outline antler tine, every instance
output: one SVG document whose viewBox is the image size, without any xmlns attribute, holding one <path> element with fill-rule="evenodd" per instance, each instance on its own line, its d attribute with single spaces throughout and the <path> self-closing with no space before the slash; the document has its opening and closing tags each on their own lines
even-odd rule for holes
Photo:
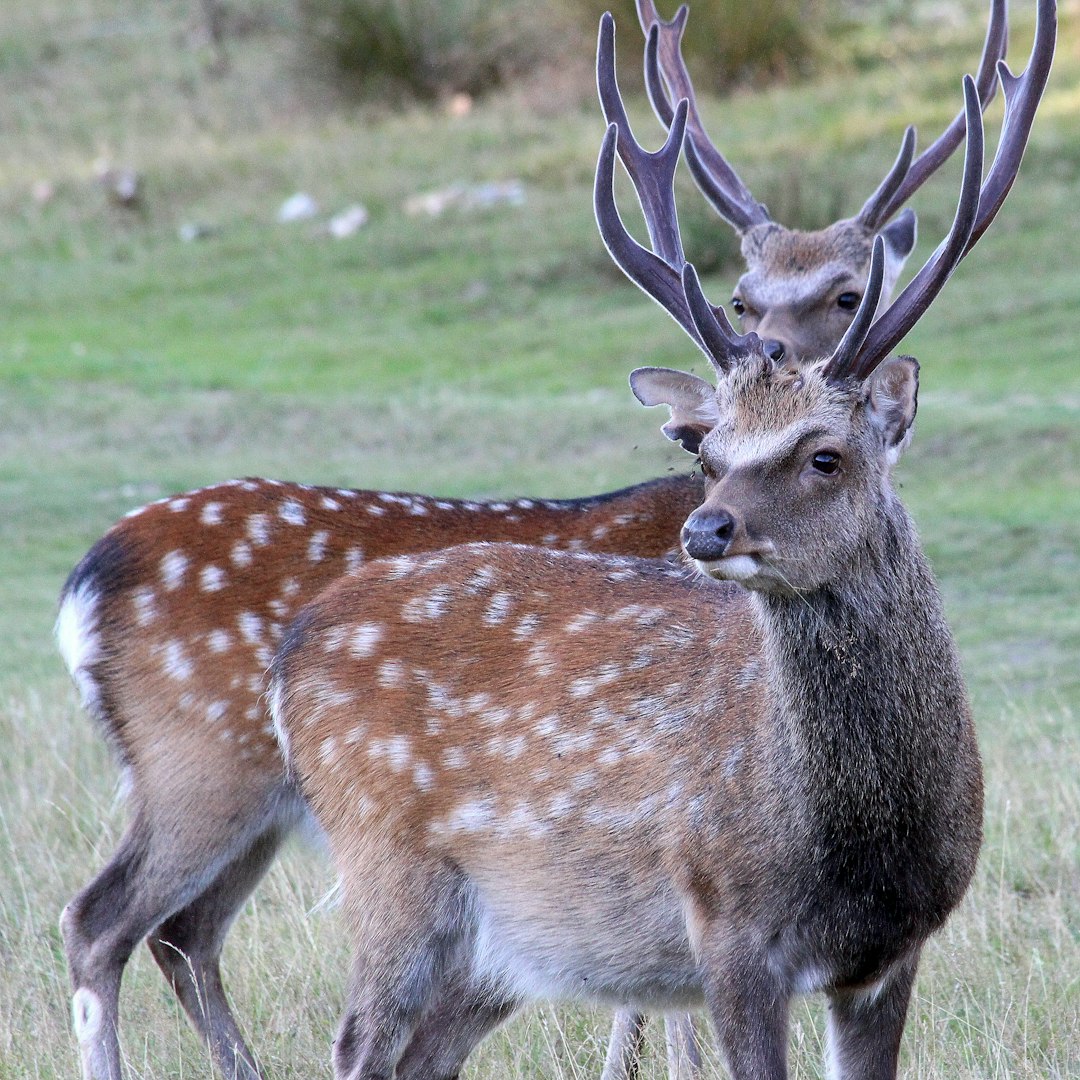
<svg viewBox="0 0 1080 1080">
<path fill-rule="evenodd" d="M 912 163 L 906 173 L 899 177 L 893 190 L 887 190 L 893 175 L 893 170 L 861 209 L 857 219 L 871 229 L 877 229 L 892 217 L 951 155 L 963 137 L 965 129 L 965 112 L 962 110 L 935 141 Z M 991 12 L 982 54 L 975 81 L 982 110 L 986 109 L 995 94 L 998 81 L 997 64 L 1005 53 L 1008 41 L 1008 23 L 1007 0 L 991 0 Z"/>
<path fill-rule="evenodd" d="M 855 316 L 824 369 L 828 378 L 839 381 L 850 376 L 860 349 L 870 329 L 876 314 L 882 291 L 885 258 L 883 238 L 879 235 L 875 237 L 867 284 Z"/>
<path fill-rule="evenodd" d="M 599 230 L 605 246 L 615 262 L 634 283 L 663 307 L 676 320 L 708 357 L 708 352 L 697 331 L 682 290 L 680 270 L 639 244 L 627 231 L 615 205 L 613 189 L 615 157 L 619 131 L 617 124 L 610 124 L 604 136 L 598 161 L 594 189 L 594 210 Z M 673 125 L 672 132 L 682 138 L 685 121 L 685 108 L 678 130 Z"/>
<path fill-rule="evenodd" d="M 847 374 L 864 380 L 885 358 L 928 308 L 964 254 L 979 211 L 983 158 L 983 129 L 981 109 L 974 80 L 966 74 L 963 81 L 967 130 L 963 181 L 954 220 L 946 238 L 880 319 L 872 325 L 856 355 L 845 366 Z M 834 378 L 833 364 L 831 360 L 827 370 Z"/>
<path fill-rule="evenodd" d="M 752 356 L 764 357 L 760 339 L 756 333 L 741 335 L 734 330 L 723 309 L 712 305 L 704 295 L 694 265 L 686 262 L 682 271 L 682 287 L 692 317 L 710 360 L 719 373 L 723 374 L 742 361 Z"/>
<path fill-rule="evenodd" d="M 607 13 L 601 18 L 597 56 L 597 81 L 602 107 L 609 122 L 598 159 L 594 191 L 594 209 L 601 236 L 614 261 L 635 284 L 664 307 L 689 335 L 720 373 L 755 351 L 763 355 L 757 335 L 740 336 L 733 331 L 724 314 L 705 299 L 692 266 L 686 278 L 686 264 L 680 237 L 674 198 L 673 177 L 685 139 L 689 102 L 683 98 L 675 109 L 666 142 L 658 152 L 650 154 L 639 145 L 631 134 L 615 76 L 613 18 Z M 617 147 L 632 180 L 647 223 L 653 250 L 647 250 L 630 235 L 619 215 L 614 196 L 614 161 Z"/>
<path fill-rule="evenodd" d="M 1018 172 L 1036 112 L 1048 79 L 1055 49 L 1057 32 L 1057 0 L 1039 0 L 1035 34 L 1028 64 L 1020 76 L 1015 76 L 1003 61 L 997 65 L 1005 99 L 1005 113 L 995 157 L 982 190 L 977 219 L 962 256 L 966 256 L 991 223 L 1005 200 Z"/>
<path fill-rule="evenodd" d="M 685 108 L 681 123 L 673 113 L 666 142 L 658 152 L 648 153 L 634 138 L 618 85 L 615 66 L 614 21 L 608 12 L 601 19 L 597 52 L 597 89 L 605 120 L 618 128 L 617 144 L 620 157 L 632 180 L 642 208 L 652 248 L 661 259 L 679 271 L 685 261 L 674 203 L 674 174 L 682 148 L 685 123 Z"/>
<path fill-rule="evenodd" d="M 646 87 L 655 112 L 665 127 L 670 127 L 673 111 L 668 89 L 675 100 L 686 99 L 689 103 L 686 147 L 687 163 L 698 187 L 720 215 L 740 232 L 771 220 L 764 205 L 756 201 L 749 190 L 708 137 L 701 121 L 691 80 L 681 54 L 681 41 L 689 10 L 684 3 L 671 21 L 661 20 L 652 0 L 637 0 L 638 17 L 647 36 L 645 60 Z"/>
</svg>

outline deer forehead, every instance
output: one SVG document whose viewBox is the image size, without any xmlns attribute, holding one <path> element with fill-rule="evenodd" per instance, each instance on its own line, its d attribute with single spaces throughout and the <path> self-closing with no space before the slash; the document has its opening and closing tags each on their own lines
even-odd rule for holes
<svg viewBox="0 0 1080 1080">
<path fill-rule="evenodd" d="M 759 304 L 796 304 L 853 279 L 860 281 L 865 277 L 872 253 L 873 233 L 854 221 L 841 221 L 822 230 L 805 232 L 771 224 L 756 227 L 744 234 L 741 247 L 748 269 L 740 280 L 740 288 L 751 292 Z"/>
<path fill-rule="evenodd" d="M 854 437 L 856 389 L 831 383 L 822 377 L 820 367 L 807 365 L 777 367 L 751 364 L 737 368 L 717 386 L 717 399 L 721 421 L 701 444 L 702 456 L 722 461 L 727 468 L 757 462 L 764 463 L 780 459 L 810 433 L 819 433 L 836 442 L 845 442 Z"/>
</svg>

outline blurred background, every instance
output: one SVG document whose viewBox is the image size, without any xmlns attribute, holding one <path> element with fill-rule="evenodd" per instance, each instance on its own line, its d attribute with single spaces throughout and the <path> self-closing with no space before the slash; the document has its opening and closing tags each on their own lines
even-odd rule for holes
<svg viewBox="0 0 1080 1080">
<path fill-rule="evenodd" d="M 0 861 L 0 1077 L 73 1076 L 78 1056 L 68 1029 L 68 989 L 56 923 L 61 907 L 111 852 L 125 821 L 113 763 L 78 707 L 50 638 L 57 592 L 79 556 L 125 511 L 171 492 L 249 474 L 320 483 L 476 496 L 592 494 L 691 465 L 627 391 L 626 374 L 639 364 L 702 367 L 680 329 L 612 267 L 592 223 L 591 182 L 603 126 L 592 83 L 596 24 L 605 5 L 616 11 L 619 76 L 639 140 L 655 147 L 663 135 L 642 93 L 642 36 L 631 4 L 584 0 L 45 0 L 0 6 Z M 976 887 L 925 959 L 904 1050 L 907 1076 L 1064 1078 L 1080 1075 L 1080 802 L 1080 4 L 1064 0 L 1055 69 L 1015 189 L 995 224 L 903 347 L 922 361 L 919 429 L 899 478 L 941 582 L 976 706 L 987 771 L 987 842 Z M 960 108 L 960 76 L 977 65 L 987 14 L 982 3 L 846 0 L 693 0 L 686 50 L 710 135 L 779 222 L 810 229 L 856 212 L 892 162 L 905 124 L 916 123 L 924 146 Z M 226 951 L 226 976 L 240 1016 L 272 1077 L 325 1075 L 346 967 L 333 912 L 306 914 L 331 881 L 322 857 L 295 845 L 246 908 Z M 554 1005 L 536 1010 L 485 1045 L 468 1076 L 598 1076 L 607 1017 Z M 209 1075 L 209 1063 L 147 955 L 138 955 L 125 981 L 122 1040 L 137 1076 Z M 719 303 L 739 276 L 738 241 L 681 174 L 676 185 L 687 250 Z M 913 200 L 921 222 L 915 269 L 949 227 L 959 168 L 952 161 Z M 793 1076 L 821 1077 L 822 1009 L 811 1001 L 794 1016 Z M 1030 45 L 1035 3 L 1012 0 L 1010 61 L 1022 68 Z M 634 229 L 631 189 L 619 181 L 620 208 Z M 645 1076 L 663 1075 L 661 1047 L 652 1046 Z M 1000 98 L 987 113 L 991 149 L 1000 123 Z"/>
</svg>

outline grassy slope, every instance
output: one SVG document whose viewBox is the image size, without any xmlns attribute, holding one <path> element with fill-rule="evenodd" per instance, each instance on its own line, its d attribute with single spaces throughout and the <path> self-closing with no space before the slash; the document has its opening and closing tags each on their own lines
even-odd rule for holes
<svg viewBox="0 0 1080 1080">
<path fill-rule="evenodd" d="M 271 33 L 234 45 L 232 75 L 213 83 L 176 37 L 189 7 L 86 0 L 0 12 L 0 248 L 0 635 L 0 965 L 17 975 L 0 989 L 0 1076 L 69 1076 L 74 1063 L 56 918 L 62 904 L 109 852 L 124 819 L 111 800 L 115 771 L 73 701 L 48 637 L 56 591 L 79 554 L 125 509 L 162 493 L 242 473 L 454 493 L 585 494 L 685 465 L 625 389 L 625 373 L 640 362 L 685 365 L 693 359 L 677 328 L 608 268 L 591 221 L 589 188 L 601 127 L 592 103 L 564 108 L 535 98 L 489 104 L 459 123 L 415 112 L 387 119 L 309 107 L 289 76 L 289 50 Z M 941 579 L 977 706 L 988 775 L 987 844 L 978 881 L 963 911 L 929 949 L 905 1051 L 914 1076 L 1062 1077 L 1080 1072 L 1080 745 L 1075 718 L 1080 707 L 1080 368 L 1074 357 L 1080 306 L 1074 239 L 1080 226 L 1080 25 L 1074 5 L 1066 14 L 1057 69 L 1021 179 L 1003 215 L 907 345 L 924 362 L 920 428 L 900 477 Z M 931 132 L 949 117 L 978 42 L 976 32 L 899 40 L 893 65 L 710 105 L 711 128 L 781 219 L 854 210 L 879 176 L 909 118 Z M 241 919 L 226 956 L 237 1003 L 275 1077 L 324 1069 L 345 964 L 332 916 L 302 917 L 328 879 L 319 859 L 299 852 L 284 860 Z M 487 1045 L 472 1075 L 594 1075 L 603 1023 L 573 1010 L 543 1009 Z M 170 1077 L 206 1071 L 202 1053 L 143 955 L 125 983 L 125 1048 L 145 1075 Z M 525 208 L 418 221 L 399 212 L 405 195 L 452 182 L 516 176 L 528 185 Z M 329 209 L 364 200 L 373 221 L 355 240 L 332 242 L 307 225 L 276 226 L 276 204 L 302 187 Z M 138 165 L 148 177 L 146 214 L 131 218 L 105 207 L 90 166 L 101 152 Z M 925 256 L 948 221 L 953 174 L 918 196 Z M 796 1014 L 796 1075 L 818 1076 L 820 1010 L 811 1005 Z M 725 245 L 724 230 L 697 214 L 695 244 Z M 210 239 L 183 245 L 175 228 L 190 220 L 214 226 Z M 42 176 L 56 184 L 55 200 L 36 208 L 29 189 Z M 636 65 L 636 30 L 623 27 L 626 83 Z M 735 275 L 727 269 L 711 283 L 721 297 Z M 1028 34 L 1018 28 L 1013 57 L 1023 56 Z M 639 103 L 639 131 L 655 130 Z"/>
</svg>

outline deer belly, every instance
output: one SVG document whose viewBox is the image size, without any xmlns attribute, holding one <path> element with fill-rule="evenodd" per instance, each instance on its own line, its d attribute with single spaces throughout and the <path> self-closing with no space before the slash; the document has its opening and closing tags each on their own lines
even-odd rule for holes
<svg viewBox="0 0 1080 1080">
<path fill-rule="evenodd" d="M 587 999 L 603 1003 L 636 1005 L 644 1009 L 698 1004 L 702 998 L 699 971 L 691 950 L 682 904 L 672 889 L 661 880 L 620 878 L 615 884 L 594 864 L 586 874 L 573 873 L 577 867 L 551 866 L 521 874 L 472 873 L 477 914 L 472 963 L 477 974 L 526 997 Z"/>
</svg>

